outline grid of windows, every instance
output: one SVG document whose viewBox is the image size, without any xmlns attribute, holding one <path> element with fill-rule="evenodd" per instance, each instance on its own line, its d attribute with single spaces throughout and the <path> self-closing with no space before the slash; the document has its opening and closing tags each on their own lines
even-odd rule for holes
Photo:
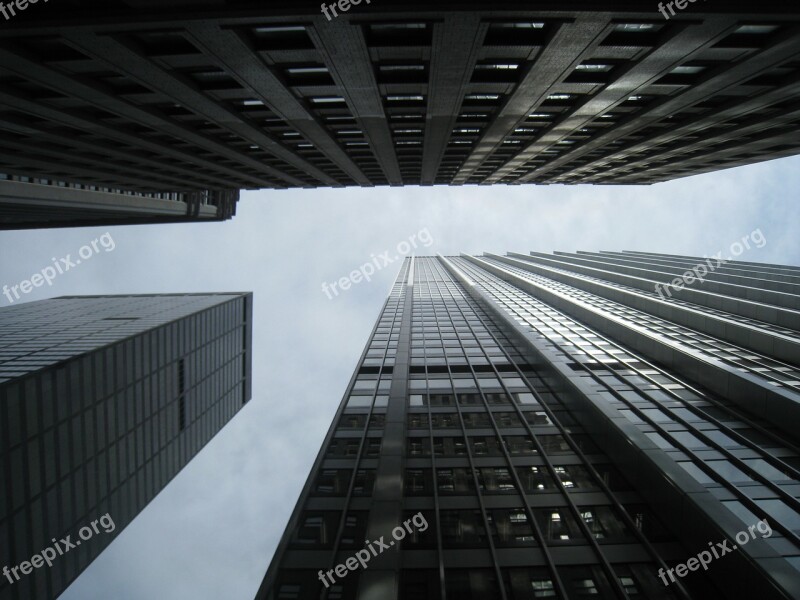
<svg viewBox="0 0 800 600">
<path fill-rule="evenodd" d="M 597 396 L 616 409 L 694 478 L 709 489 L 725 506 L 746 524 L 751 524 L 762 518 L 769 518 L 780 531 L 767 542 L 780 553 L 790 557 L 800 555 L 800 453 L 795 445 L 768 423 L 732 408 L 726 400 L 704 392 L 676 376 L 593 331 L 573 319 L 463 258 L 453 258 L 452 262 L 490 294 L 513 320 L 528 330 L 541 336 L 542 342 L 570 360 L 571 365 Z"/>
<path fill-rule="evenodd" d="M 653 599 L 677 597 L 659 583 L 654 573 L 670 556 L 661 554 L 656 546 L 676 540 L 573 417 L 559 395 L 504 332 L 500 324 L 466 294 L 462 286 L 437 258 L 406 260 L 339 410 L 338 416 L 260 592 L 299 598 L 357 598 L 360 573 L 351 573 L 347 589 L 324 588 L 317 578 L 317 569 L 330 570 L 347 547 L 348 529 L 356 526 L 354 513 L 373 510 L 369 491 L 375 473 L 390 455 L 381 451 L 381 424 L 373 424 L 372 418 L 396 410 L 403 414 L 404 438 L 399 470 L 390 475 L 399 481 L 404 516 L 422 512 L 431 528 L 399 543 L 405 562 L 419 566 L 402 570 L 399 587 L 418 598 L 498 598 L 499 590 L 522 597 L 578 597 L 576 590 L 592 589 L 607 598 L 626 589 L 632 598 L 647 591 Z M 483 552 L 477 563 L 468 573 L 460 568 L 461 552 Z M 509 552 L 525 552 L 526 569 L 513 568 L 514 560 Z M 317 541 L 300 555 L 297 538 L 301 534 Z M 562 551 L 568 548 L 585 553 L 581 567 Z M 391 384 L 403 376 L 407 393 L 397 397 Z M 396 363 L 397 350 L 408 350 L 408 364 Z M 401 334 L 404 311 L 410 311 L 410 329 Z M 444 577 L 429 569 L 442 566 Z M 635 564 L 621 556 L 638 556 Z"/>
<path fill-rule="evenodd" d="M 139 8 L 98 6 L 92 36 L 69 8 L 52 7 L 47 16 L 60 22 L 58 34 L 35 28 L 1 34 L 18 42 L 3 49 L 0 82 L 8 94 L 0 105 L 0 114 L 17 126 L 2 139 L 9 151 L 0 161 L 0 173 L 140 194 L 173 194 L 172 190 L 220 190 L 361 185 L 590 182 L 648 183 L 798 153 L 793 81 L 798 72 L 797 14 L 702 13 L 688 19 L 636 18 L 630 12 L 596 11 L 573 6 L 562 6 L 559 15 L 522 6 L 500 16 L 492 9 L 454 11 L 432 6 L 412 12 L 395 11 L 389 20 L 375 13 L 342 12 L 332 21 L 319 18 L 318 6 L 276 14 L 273 7 L 246 1 L 231 3 L 224 16 L 201 3 L 190 7 L 198 22 L 158 27 L 160 16 Z M 118 39 L 115 21 L 126 22 L 126 41 Z M 36 112 L 24 100 L 35 96 Z"/>
<path fill-rule="evenodd" d="M 238 294 L 211 295 L 72 297 L 33 302 L 0 310 L 0 320 L 9 327 L 0 334 L 8 368 L 0 385 L 0 475 L 8 492 L 0 503 L 0 543 L 10 565 L 21 563 L 57 536 L 70 535 L 107 512 L 113 517 L 118 533 L 241 408 L 243 399 L 248 399 L 248 295 Z M 12 598 L 52 598 L 61 593 L 115 536 L 96 536 L 54 563 L 52 568 L 40 570 L 10 586 L 0 581 L 0 588 Z M 14 351 L 25 360 L 23 368 L 13 357 Z M 27 341 L 17 341 L 24 329 Z"/>
</svg>

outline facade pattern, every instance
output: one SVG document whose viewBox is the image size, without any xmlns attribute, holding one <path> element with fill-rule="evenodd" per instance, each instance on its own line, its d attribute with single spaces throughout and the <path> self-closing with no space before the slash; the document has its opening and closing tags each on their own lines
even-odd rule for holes
<svg viewBox="0 0 800 600">
<path fill-rule="evenodd" d="M 111 534 L 95 535 L 56 559 L 51 567 L 38 568 L 16 580 L 0 579 L 0 597 L 15 600 L 46 600 L 57 597 L 241 408 L 251 396 L 252 294 L 212 294 L 64 297 L 12 306 L 0 310 L 0 476 L 6 493 L 0 495 L 0 556 L 5 566 L 16 566 L 69 534 L 78 542 L 78 530 L 107 513 L 117 527 Z"/>
<path fill-rule="evenodd" d="M 357 367 L 257 596 L 258 600 L 354 599 L 363 600 L 507 600 L 601 598 L 695 599 L 794 598 L 800 594 L 800 448 L 797 439 L 798 359 L 789 350 L 800 338 L 800 327 L 788 320 L 777 325 L 746 316 L 752 308 L 744 299 L 763 306 L 777 289 L 794 296 L 794 307 L 773 305 L 790 316 L 800 314 L 800 268 L 731 261 L 709 278 L 661 300 L 653 286 L 703 260 L 671 255 L 607 252 L 407 258 Z M 420 511 L 430 525 L 426 531 L 410 533 L 398 547 L 326 586 L 319 575 L 329 570 Z M 729 539 L 765 518 L 773 531 L 700 571 L 665 585 L 662 575 L 717 540 Z M 764 346 L 764 336 L 785 339 L 786 348 Z M 732 326 L 726 330 L 714 324 L 725 317 Z M 736 393 L 747 383 L 753 393 Z"/>
<path fill-rule="evenodd" d="M 184 219 L 231 217 L 235 190 L 390 185 L 568 183 L 648 184 L 798 153 L 798 76 L 800 69 L 800 11 L 786 3 L 761 2 L 758 12 L 744 12 L 732 5 L 695 6 L 668 19 L 637 2 L 619 1 L 600 12 L 582 3 L 494 3 L 490 6 L 448 2 L 411 8 L 405 3 L 363 4 L 330 20 L 320 12 L 318 3 L 296 2 L 289 9 L 254 1 L 182 2 L 179 10 L 155 2 L 67 0 L 24 13 L 0 31 L 0 174 L 0 208 L 31 227 L 48 219 L 43 215 L 20 215 L 21 205 L 80 206 L 81 190 L 104 195 L 112 207 L 120 194 L 169 201 Z M 129 218 L 164 218 L 154 203 Z M 192 208 L 197 197 L 213 200 L 202 215 Z"/>
</svg>

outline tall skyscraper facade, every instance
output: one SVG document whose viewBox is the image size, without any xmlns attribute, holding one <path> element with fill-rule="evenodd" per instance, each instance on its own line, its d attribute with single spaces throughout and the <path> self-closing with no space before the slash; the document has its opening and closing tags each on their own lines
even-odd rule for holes
<svg viewBox="0 0 800 600">
<path fill-rule="evenodd" d="M 637 252 L 606 252 L 406 258 L 363 353 L 257 595 L 257 600 L 380 600 L 685 599 L 800 598 L 800 369 L 800 268 Z"/>
<path fill-rule="evenodd" d="M 416 5 L 395 1 L 273 3 L 260 0 L 155 2 L 63 0 L 29 7 L 0 26 L 0 228 L 222 219 L 232 216 L 239 190 L 361 186 L 557 183 L 648 184 L 795 154 L 800 147 L 797 80 L 800 69 L 800 10 L 793 2 L 728 3 L 651 3 L 629 0 L 602 2 L 441 2 Z"/>
<path fill-rule="evenodd" d="M 251 396 L 252 294 L 244 293 L 64 297 L 12 306 L 0 310 L 0 474 L 4 490 L 0 497 L 0 599 L 45 600 L 57 597 L 239 410 Z"/>
</svg>

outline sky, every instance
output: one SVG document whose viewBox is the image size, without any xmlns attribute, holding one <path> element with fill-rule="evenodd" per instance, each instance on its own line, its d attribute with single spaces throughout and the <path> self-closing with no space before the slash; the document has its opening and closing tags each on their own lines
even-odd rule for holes
<svg viewBox="0 0 800 600">
<path fill-rule="evenodd" d="M 562 186 L 428 187 L 262 191 L 244 192 L 233 220 L 220 223 L 0 232 L 0 285 L 15 285 L 46 267 L 108 233 L 92 257 L 14 302 L 31 301 L 62 295 L 235 291 L 254 291 L 253 398 L 111 544 L 60 598 L 64 600 L 183 600 L 253 599 L 398 269 L 406 243 L 418 255 L 495 252 L 632 250 L 698 255 L 728 254 L 732 245 L 758 231 L 767 243 L 744 251 L 740 260 L 800 265 L 800 156 L 647 186 Z M 378 266 L 373 277 L 332 294 L 330 286 L 368 262 Z M 0 295 L 0 308 L 8 305 L 7 297 Z"/>
</svg>

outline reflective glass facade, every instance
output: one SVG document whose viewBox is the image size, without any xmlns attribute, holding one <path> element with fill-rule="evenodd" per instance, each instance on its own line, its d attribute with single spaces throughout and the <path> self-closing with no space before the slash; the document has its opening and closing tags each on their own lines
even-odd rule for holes
<svg viewBox="0 0 800 600">
<path fill-rule="evenodd" d="M 773 325 L 748 316 L 751 301 L 763 305 L 775 285 L 794 286 L 800 269 L 733 261 L 717 269 L 709 287 L 699 284 L 662 300 L 653 287 L 663 275 L 703 260 L 689 257 L 600 254 L 427 257 L 406 259 L 361 359 L 257 596 L 258 600 L 354 599 L 363 600 L 525 600 L 537 598 L 794 598 L 800 594 L 800 461 L 794 412 L 780 403 L 795 400 L 796 363 L 781 358 L 800 337 L 790 318 Z M 666 586 L 661 576 L 714 543 L 729 538 L 766 518 L 773 532 Z M 367 564 L 323 584 L 324 575 L 364 548 L 420 512 L 430 527 L 411 533 Z M 785 350 L 754 348 L 779 331 L 787 345 Z M 765 390 L 761 403 L 736 391 L 738 377 L 752 390 Z M 583 272 L 568 261 L 591 261 L 620 265 Z M 717 318 L 733 324 L 728 330 L 713 327 Z M 754 335 L 739 337 L 743 326 Z"/>
<path fill-rule="evenodd" d="M 0 474 L 5 492 L 0 497 L 0 561 L 11 568 L 68 535 L 76 542 L 79 530 L 108 513 L 116 526 L 114 532 L 97 534 L 55 559 L 52 568 L 40 567 L 11 584 L 5 576 L 0 581 L 0 597 L 19 600 L 55 598 L 238 411 L 251 395 L 252 294 L 207 294 L 65 297 L 11 306 L 0 310 Z"/>
</svg>

